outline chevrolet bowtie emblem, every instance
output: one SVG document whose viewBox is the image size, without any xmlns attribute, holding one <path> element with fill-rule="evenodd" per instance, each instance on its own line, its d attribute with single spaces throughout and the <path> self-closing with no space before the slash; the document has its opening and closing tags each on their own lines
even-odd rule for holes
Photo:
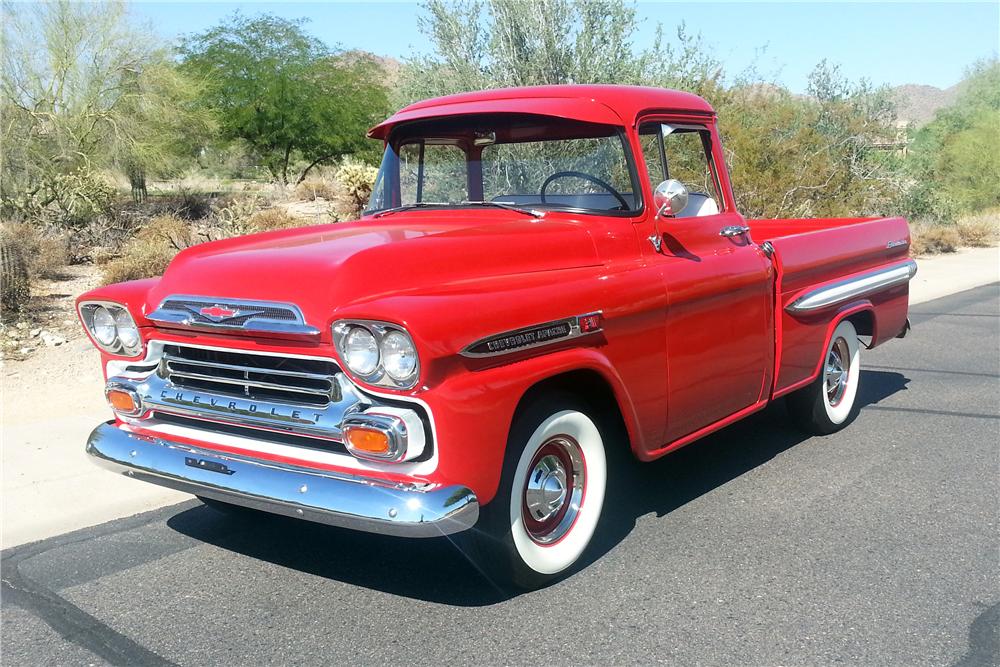
<svg viewBox="0 0 1000 667">
<path fill-rule="evenodd" d="M 219 305 L 212 305 L 214 306 L 201 308 L 198 312 L 201 315 L 217 319 L 230 318 L 236 316 L 240 311 L 223 307 Z"/>
</svg>

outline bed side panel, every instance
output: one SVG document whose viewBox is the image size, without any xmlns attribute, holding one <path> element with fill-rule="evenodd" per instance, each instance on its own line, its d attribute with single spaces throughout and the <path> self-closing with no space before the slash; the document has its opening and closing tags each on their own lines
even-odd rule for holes
<svg viewBox="0 0 1000 667">
<path fill-rule="evenodd" d="M 878 344 L 897 335 L 905 325 L 908 300 L 908 285 L 904 283 L 855 300 L 810 313 L 789 313 L 785 308 L 808 291 L 842 280 L 847 277 L 905 261 L 908 255 L 909 233 L 906 221 L 901 218 L 859 220 L 761 221 L 757 224 L 751 223 L 754 242 L 771 241 L 780 264 L 779 329 L 778 334 L 780 363 L 774 386 L 774 394 L 779 395 L 810 382 L 819 371 L 823 350 L 835 324 L 848 315 L 865 310 L 872 311 L 874 321 L 873 344 Z M 817 231 L 800 231 L 810 226 Z M 778 232 L 794 231 L 786 236 Z"/>
</svg>

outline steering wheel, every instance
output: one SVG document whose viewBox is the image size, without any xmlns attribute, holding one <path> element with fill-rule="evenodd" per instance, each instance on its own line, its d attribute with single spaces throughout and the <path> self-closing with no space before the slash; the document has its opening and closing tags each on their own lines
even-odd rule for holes
<svg viewBox="0 0 1000 667">
<path fill-rule="evenodd" d="M 621 204 L 620 210 L 626 211 L 630 209 L 630 205 L 620 192 L 615 189 L 612 185 L 594 176 L 578 171 L 561 171 L 553 174 L 546 178 L 541 187 L 540 192 L 541 203 L 546 203 L 546 189 L 551 182 L 559 178 L 573 177 L 582 179 L 595 184 L 606 190 L 614 196 Z"/>
</svg>

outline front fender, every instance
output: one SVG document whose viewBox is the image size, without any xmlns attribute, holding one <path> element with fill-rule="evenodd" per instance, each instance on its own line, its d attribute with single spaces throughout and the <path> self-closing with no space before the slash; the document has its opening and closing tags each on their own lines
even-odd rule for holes
<svg viewBox="0 0 1000 667">
<path fill-rule="evenodd" d="M 584 370 L 598 373 L 611 388 L 629 435 L 633 451 L 640 451 L 643 445 L 635 409 L 628 391 L 618 372 L 606 357 L 595 347 L 575 347 L 542 354 L 512 363 L 456 374 L 421 395 L 434 412 L 438 430 L 439 462 L 436 481 L 461 483 L 472 489 L 483 504 L 489 502 L 497 492 L 509 433 L 518 405 L 527 392 L 539 383 L 569 372 Z"/>
</svg>

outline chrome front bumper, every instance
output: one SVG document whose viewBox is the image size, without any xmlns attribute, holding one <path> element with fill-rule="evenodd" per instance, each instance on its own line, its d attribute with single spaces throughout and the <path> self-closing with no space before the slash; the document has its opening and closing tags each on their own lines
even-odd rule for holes
<svg viewBox="0 0 1000 667">
<path fill-rule="evenodd" d="M 127 476 L 186 492 L 238 505 L 326 524 L 383 534 L 413 537 L 432 537 L 456 533 L 472 527 L 478 519 L 479 505 L 475 494 L 466 487 L 411 483 L 395 483 L 368 477 L 309 469 L 197 448 L 167 440 L 135 434 L 108 423 L 97 426 L 88 439 L 87 451 L 100 466 Z"/>
</svg>

